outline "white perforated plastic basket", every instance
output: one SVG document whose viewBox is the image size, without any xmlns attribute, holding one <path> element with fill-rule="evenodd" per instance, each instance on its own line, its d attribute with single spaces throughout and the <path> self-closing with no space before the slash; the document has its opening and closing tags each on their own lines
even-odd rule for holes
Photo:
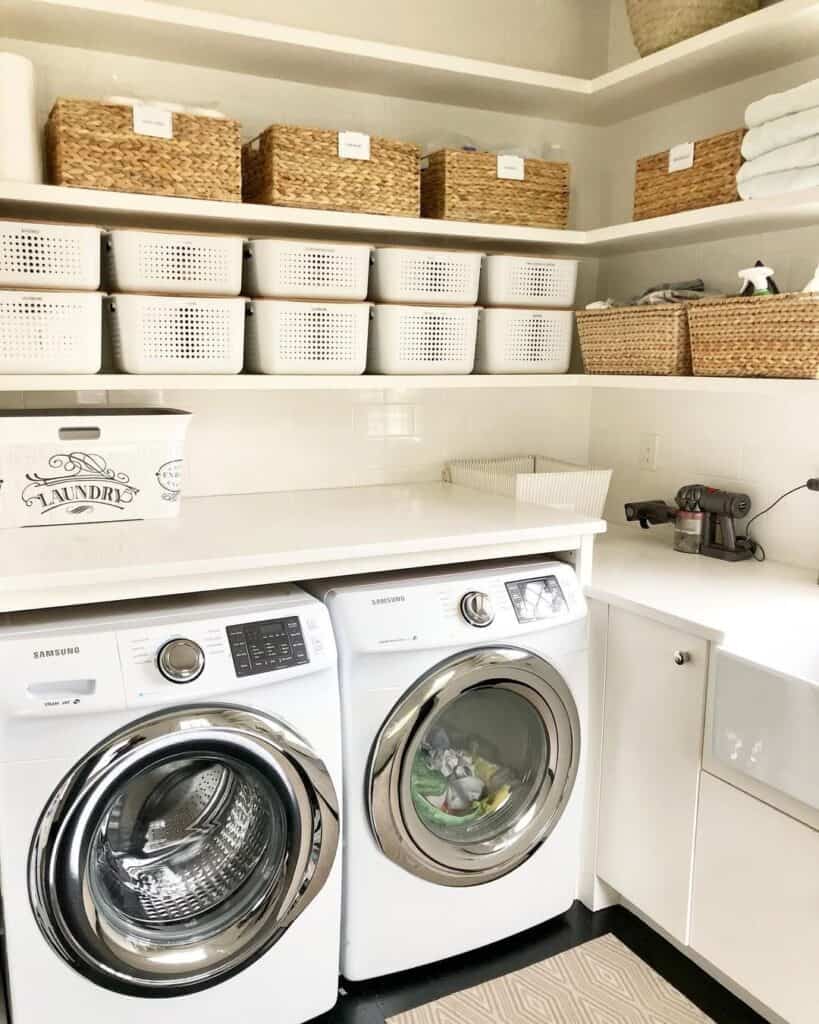
<svg viewBox="0 0 819 1024">
<path fill-rule="evenodd" d="M 537 307 L 570 307 L 574 304 L 579 261 L 567 259 L 556 259 L 506 254 L 491 254 L 486 257 L 481 275 L 480 304 L 490 306 Z"/>
<path fill-rule="evenodd" d="M 232 374 L 241 372 L 243 361 L 243 341 L 245 300 L 241 298 L 191 298 L 119 294 L 105 299 L 106 319 L 115 367 L 122 372 L 138 374 L 160 373 L 213 374 Z"/>
<path fill-rule="evenodd" d="M 0 374 L 97 373 L 101 366 L 101 294 L 93 292 L 50 292 L 0 291 Z"/>
<path fill-rule="evenodd" d="M 380 303 L 413 303 L 459 305 L 476 305 L 483 253 L 405 248 L 378 248 L 373 252 L 370 291 L 371 298 Z"/>
<path fill-rule="evenodd" d="M 370 303 L 316 303 L 276 300 L 256 300 L 248 304 L 246 328 L 246 360 L 248 370 L 259 373 L 278 374 L 362 374 L 366 366 Z"/>
<path fill-rule="evenodd" d="M 367 297 L 371 245 L 270 239 L 248 241 L 244 248 L 244 294 L 258 297 L 362 301 Z"/>
<path fill-rule="evenodd" d="M 442 307 L 398 305 L 379 305 L 374 308 L 369 347 L 368 372 L 387 374 L 471 374 L 474 365 L 478 315 L 478 307 Z"/>
<path fill-rule="evenodd" d="M 114 230 L 106 234 L 103 241 L 104 267 L 108 290 L 115 292 L 225 296 L 237 296 L 241 290 L 242 264 L 242 238 L 188 234 L 172 234 L 148 231 Z"/>
<path fill-rule="evenodd" d="M 100 285 L 100 229 L 95 227 L 41 224 L 6 221 L 0 221 L 0 287 L 96 291 Z"/>
<path fill-rule="evenodd" d="M 476 372 L 491 374 L 496 373 L 567 373 L 570 363 L 574 316 L 574 312 L 565 310 L 526 310 L 503 308 L 487 308 L 480 313 L 476 357 Z"/>
<path fill-rule="evenodd" d="M 514 498 L 519 501 L 537 504 L 598 518 L 602 517 L 612 474 L 611 470 L 585 466 L 537 455 L 499 458 L 458 460 L 448 463 L 443 472 L 444 479 L 452 483 L 495 494 Z"/>
</svg>

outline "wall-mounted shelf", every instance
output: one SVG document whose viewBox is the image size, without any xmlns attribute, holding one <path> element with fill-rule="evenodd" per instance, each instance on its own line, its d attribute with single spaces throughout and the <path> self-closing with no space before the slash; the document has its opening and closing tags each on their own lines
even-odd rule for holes
<svg viewBox="0 0 819 1024">
<path fill-rule="evenodd" d="M 245 235 L 292 235 L 304 237 L 367 239 L 384 244 L 398 241 L 480 247 L 491 250 L 542 250 L 549 253 L 593 256 L 658 248 L 819 224 L 819 188 L 772 199 L 737 202 L 636 222 L 632 222 L 584 231 L 543 229 L 526 227 L 348 213 L 144 195 L 0 181 L 0 204 L 6 217 L 36 220 L 218 232 Z"/>
<path fill-rule="evenodd" d="M 0 540 L 0 612 L 298 580 L 445 563 L 578 549 L 583 538 L 605 531 L 604 521 L 441 483 L 414 484 L 202 497 L 183 500 L 179 519 L 101 524 L 91 530 L 86 526 L 1 531 Z"/>
<path fill-rule="evenodd" d="M 734 393 L 765 395 L 800 395 L 819 396 L 819 381 L 745 378 L 644 376 L 567 374 L 563 375 L 365 375 L 361 376 L 229 375 L 147 375 L 100 374 L 96 375 L 0 375 L 0 392 L 127 392 L 230 391 L 242 392 L 273 391 L 434 391 L 465 390 L 484 391 L 518 389 L 552 390 L 615 389 Z"/>
<path fill-rule="evenodd" d="M 819 36 L 819 2 L 815 0 L 786 0 L 591 80 L 391 45 L 141 0 L 0 0 L 4 36 L 207 67 L 363 92 L 577 122 L 609 124 L 815 55 Z"/>
</svg>

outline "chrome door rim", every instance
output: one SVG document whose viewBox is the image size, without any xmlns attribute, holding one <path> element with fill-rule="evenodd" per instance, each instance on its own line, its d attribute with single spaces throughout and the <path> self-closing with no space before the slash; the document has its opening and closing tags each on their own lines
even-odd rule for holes
<svg viewBox="0 0 819 1024">
<path fill-rule="evenodd" d="M 383 854 L 416 876 L 441 884 L 460 887 L 481 884 L 508 874 L 532 855 L 554 830 L 564 811 L 576 781 L 580 751 L 580 724 L 576 706 L 570 690 L 556 669 L 541 657 L 519 648 L 497 646 L 469 651 L 444 660 L 420 678 L 396 704 L 375 739 L 368 767 L 367 788 L 371 827 Z M 414 812 L 409 786 L 410 766 L 423 736 L 425 726 L 452 702 L 468 692 L 483 688 L 506 689 L 526 699 L 541 721 L 549 739 L 549 762 L 543 775 L 551 777 L 552 785 L 538 794 L 514 827 L 495 839 L 459 844 L 440 839 L 428 830 Z"/>
<path fill-rule="evenodd" d="M 131 995 L 168 997 L 190 993 L 215 985 L 250 965 L 272 946 L 321 890 L 333 865 L 339 837 L 337 796 L 327 769 L 305 740 L 289 727 L 266 714 L 231 705 L 212 704 L 178 707 L 146 716 L 116 732 L 94 748 L 64 778 L 51 797 L 35 829 L 29 856 L 29 895 L 35 918 L 47 941 L 70 966 L 103 987 Z M 181 947 L 151 948 L 151 971 L 144 955 L 117 941 L 94 906 L 86 863 L 90 838 L 115 792 L 139 770 L 154 765 L 173 754 L 195 754 L 230 757 L 270 774 L 294 822 L 298 822 L 296 845 L 288 847 L 282 871 L 269 891 L 223 929 L 183 948 L 199 958 L 189 972 L 173 972 Z"/>
</svg>

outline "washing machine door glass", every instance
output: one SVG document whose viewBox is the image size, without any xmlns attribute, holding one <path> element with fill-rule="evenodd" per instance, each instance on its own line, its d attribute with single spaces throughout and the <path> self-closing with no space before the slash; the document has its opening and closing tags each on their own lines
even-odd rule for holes
<svg viewBox="0 0 819 1024">
<path fill-rule="evenodd" d="M 206 988 L 238 972 L 271 947 L 320 890 L 332 865 L 339 837 L 336 795 L 325 767 L 301 737 L 268 716 L 229 706 L 193 706 L 149 716 L 118 732 L 92 751 L 61 783 L 42 816 L 31 848 L 29 893 L 40 928 L 54 948 L 72 966 L 102 986 L 134 995 L 171 996 Z"/>
<path fill-rule="evenodd" d="M 508 873 L 530 856 L 556 827 L 569 799 L 577 773 L 580 739 L 577 709 L 567 685 L 557 671 L 543 659 L 517 648 L 499 647 L 468 652 L 445 661 L 419 680 L 396 705 L 380 732 L 371 754 L 369 776 L 370 813 L 373 830 L 384 853 L 403 867 L 421 877 L 447 885 L 477 885 Z"/>
</svg>

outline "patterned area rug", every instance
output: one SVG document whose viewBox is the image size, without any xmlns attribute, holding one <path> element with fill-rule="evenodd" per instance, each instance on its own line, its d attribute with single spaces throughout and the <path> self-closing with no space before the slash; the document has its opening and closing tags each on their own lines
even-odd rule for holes
<svg viewBox="0 0 819 1024">
<path fill-rule="evenodd" d="M 387 1024 L 714 1024 L 711 1020 L 612 935 L 606 935 L 529 967 L 389 1018 Z"/>
</svg>

